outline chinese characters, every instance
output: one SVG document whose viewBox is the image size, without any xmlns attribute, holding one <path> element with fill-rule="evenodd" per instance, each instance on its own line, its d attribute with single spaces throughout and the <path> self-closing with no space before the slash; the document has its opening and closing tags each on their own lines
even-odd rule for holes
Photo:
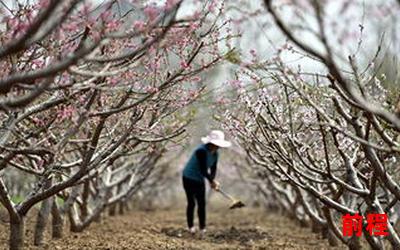
<svg viewBox="0 0 400 250">
<path fill-rule="evenodd" d="M 367 220 L 366 231 L 368 231 L 371 236 L 388 236 L 387 214 L 367 214 Z M 363 217 L 357 213 L 353 215 L 347 214 L 342 216 L 342 223 L 343 227 L 342 230 L 343 236 L 352 236 L 354 235 L 358 237 L 362 236 L 363 222 Z"/>
</svg>

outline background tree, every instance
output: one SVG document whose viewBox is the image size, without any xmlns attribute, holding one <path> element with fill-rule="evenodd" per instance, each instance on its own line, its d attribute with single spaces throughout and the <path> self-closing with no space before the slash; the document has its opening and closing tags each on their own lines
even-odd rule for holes
<svg viewBox="0 0 400 250">
<path fill-rule="evenodd" d="M 106 1 L 99 5 L 95 5 L 88 1 L 38 1 L 30 4 L 20 4 L 14 8 L 4 8 L 2 47 L 0 51 L 0 63 L 3 73 L 0 80 L 2 129 L 0 136 L 1 160 L 0 201 L 10 215 L 10 249 L 19 249 L 23 247 L 25 216 L 36 203 L 43 202 L 36 225 L 35 244 L 41 244 L 46 223 L 50 210 L 53 216 L 53 238 L 61 236 L 64 215 L 68 215 L 72 231 L 81 231 L 97 218 L 106 207 L 130 198 L 157 166 L 158 161 L 173 138 L 182 136 L 191 119 L 190 112 L 184 108 L 197 99 L 203 88 L 192 88 L 202 80 L 196 75 L 215 65 L 223 56 L 216 48 L 218 41 L 228 38 L 219 35 L 216 21 L 220 15 L 218 8 L 214 13 L 208 12 L 208 3 L 195 2 L 198 11 L 177 17 L 182 1 L 168 1 L 161 5 L 122 1 Z M 31 182 L 22 184 L 29 188 L 21 188 L 21 181 L 11 182 L 22 177 Z M 19 197 L 19 201 L 13 201 L 12 197 Z"/>
</svg>

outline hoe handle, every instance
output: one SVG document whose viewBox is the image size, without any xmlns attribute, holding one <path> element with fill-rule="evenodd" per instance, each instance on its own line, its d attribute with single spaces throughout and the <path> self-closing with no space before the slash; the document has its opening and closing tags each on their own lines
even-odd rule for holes
<svg viewBox="0 0 400 250">
<path fill-rule="evenodd" d="M 225 192 L 221 189 L 218 189 L 218 193 L 219 192 L 225 197 L 228 199 L 229 199 L 233 202 L 237 201 L 230 195 Z"/>
</svg>

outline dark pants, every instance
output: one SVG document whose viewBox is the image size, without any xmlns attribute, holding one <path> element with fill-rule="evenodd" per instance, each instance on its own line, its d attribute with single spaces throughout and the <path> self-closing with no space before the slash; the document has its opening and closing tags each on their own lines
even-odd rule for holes
<svg viewBox="0 0 400 250">
<path fill-rule="evenodd" d="M 199 225 L 200 229 L 204 229 L 206 224 L 206 213 L 205 190 L 205 186 L 204 182 L 200 182 L 184 177 L 183 178 L 183 184 L 185 191 L 187 199 L 187 211 L 186 209 L 187 223 L 189 228 L 193 227 L 194 213 L 195 205 L 196 201 L 198 206 L 198 211 Z"/>
</svg>

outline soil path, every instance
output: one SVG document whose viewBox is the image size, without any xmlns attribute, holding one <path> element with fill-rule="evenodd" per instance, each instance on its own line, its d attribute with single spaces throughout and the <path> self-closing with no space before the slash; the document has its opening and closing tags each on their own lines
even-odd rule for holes
<svg viewBox="0 0 400 250">
<path fill-rule="evenodd" d="M 124 216 L 106 217 L 101 223 L 95 223 L 82 233 L 67 233 L 63 239 L 47 243 L 41 248 L 32 247 L 32 222 L 28 223 L 28 249 L 136 249 L 140 250 L 153 249 L 183 249 L 187 250 L 224 249 L 302 249 L 330 249 L 327 241 L 319 238 L 307 228 L 302 228 L 284 217 L 274 214 L 269 214 L 260 209 L 248 208 L 237 210 L 230 210 L 223 208 L 210 210 L 208 217 L 208 232 L 203 238 L 199 234 L 192 236 L 185 231 L 184 210 L 175 210 L 153 211 L 148 212 L 140 211 L 132 211 Z M 5 250 L 7 237 L 4 223 L 0 227 L 1 231 L 0 238 L 0 248 Z"/>
</svg>

